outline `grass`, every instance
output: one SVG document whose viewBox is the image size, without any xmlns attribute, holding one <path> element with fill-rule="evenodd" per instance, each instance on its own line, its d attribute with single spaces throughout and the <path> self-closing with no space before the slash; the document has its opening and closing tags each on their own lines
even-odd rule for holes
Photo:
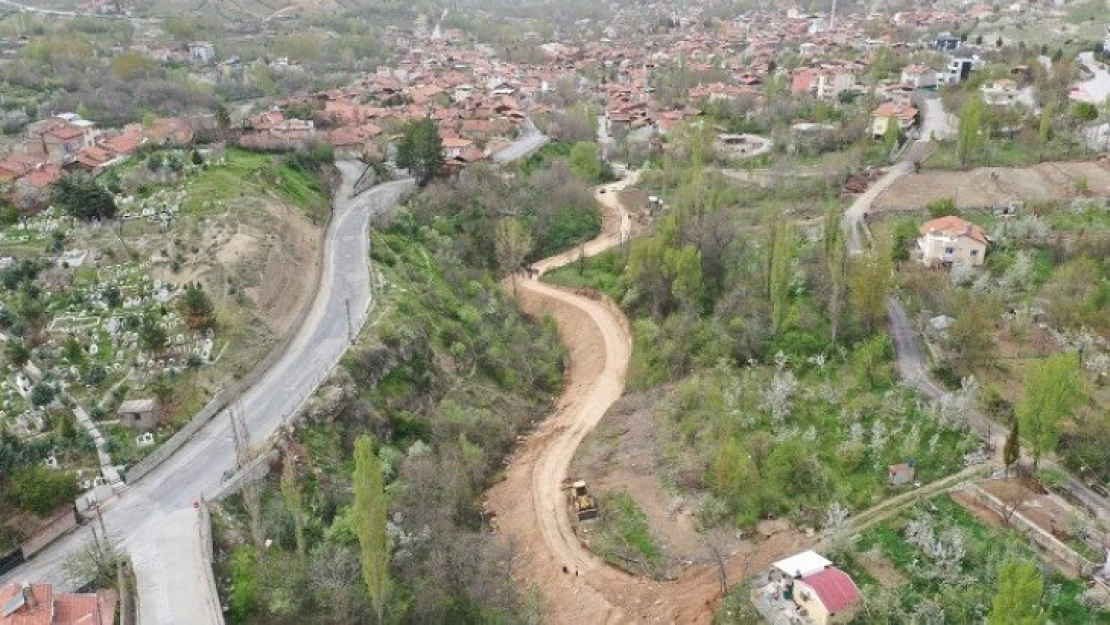
<svg viewBox="0 0 1110 625">
<path fill-rule="evenodd" d="M 618 285 L 624 264 L 621 250 L 610 250 L 599 255 L 581 260 L 550 272 L 544 275 L 544 280 L 551 283 L 572 288 L 592 288 L 597 289 L 609 296 L 616 298 L 620 296 Z"/>
<path fill-rule="evenodd" d="M 957 159 L 957 151 L 955 142 L 942 142 L 924 163 L 926 169 L 958 170 L 976 167 L 1026 167 L 1049 161 L 1076 160 L 1096 157 L 1098 153 L 1090 150 L 1081 145 L 1058 141 L 1050 141 L 1045 146 L 1025 144 L 1017 140 L 990 140 L 979 150 L 966 165 L 961 165 Z"/>
<path fill-rule="evenodd" d="M 272 190 L 283 199 L 302 209 L 315 223 L 320 223 L 329 211 L 328 199 L 321 182 L 315 175 L 279 161 L 275 156 L 251 152 L 240 149 L 228 149 L 226 153 L 227 166 L 207 168 L 186 183 L 189 194 L 183 206 L 183 213 L 189 215 L 205 215 L 222 211 L 228 204 L 255 194 L 260 194 Z"/>
<path fill-rule="evenodd" d="M 593 541 L 593 550 L 610 564 L 637 574 L 646 574 L 656 578 L 660 577 L 664 564 L 663 554 L 650 532 L 646 515 L 630 494 L 624 491 L 612 491 L 599 498 L 599 505 L 601 516 Z"/>
</svg>

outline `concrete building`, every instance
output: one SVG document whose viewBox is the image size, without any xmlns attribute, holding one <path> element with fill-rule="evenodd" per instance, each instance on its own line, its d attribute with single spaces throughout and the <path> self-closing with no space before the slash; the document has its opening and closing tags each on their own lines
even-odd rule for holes
<svg viewBox="0 0 1110 625">
<path fill-rule="evenodd" d="M 978 266 L 983 264 L 989 241 L 983 229 L 977 225 L 955 216 L 947 216 L 926 222 L 921 226 L 918 244 L 922 263 L 931 266 L 959 264 Z"/>
<path fill-rule="evenodd" d="M 149 431 L 157 427 L 161 416 L 161 411 L 154 399 L 136 399 L 123 402 L 119 407 L 118 412 L 122 424 L 136 431 Z"/>
<path fill-rule="evenodd" d="M 920 64 L 911 64 L 903 69 L 901 76 L 901 83 L 914 89 L 935 89 L 938 85 L 937 72 L 933 68 Z"/>
<path fill-rule="evenodd" d="M 213 61 L 215 57 L 215 53 L 213 44 L 206 42 L 194 42 L 189 45 L 189 57 L 192 62 L 200 64 L 207 64 Z"/>
</svg>

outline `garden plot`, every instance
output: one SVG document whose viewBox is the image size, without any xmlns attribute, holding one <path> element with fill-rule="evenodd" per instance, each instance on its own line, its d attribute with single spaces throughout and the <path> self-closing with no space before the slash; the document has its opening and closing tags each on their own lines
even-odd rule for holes
<svg viewBox="0 0 1110 625">
<path fill-rule="evenodd" d="M 835 558 L 848 571 L 864 593 L 866 610 L 861 617 L 868 622 L 893 622 L 905 620 L 920 622 L 982 622 L 989 612 L 998 584 L 998 569 L 1009 560 L 1037 562 L 1044 581 L 1044 592 L 1040 602 L 1051 621 L 1062 623 L 1104 622 L 1110 615 L 1090 594 L 1086 596 L 1086 585 L 1081 581 L 1069 578 L 1050 565 L 1043 563 L 1022 536 L 1008 527 L 991 527 L 946 495 L 941 495 L 917 505 L 855 537 L 854 543 L 845 546 L 846 553 Z M 883 572 L 876 571 L 876 561 Z"/>
</svg>

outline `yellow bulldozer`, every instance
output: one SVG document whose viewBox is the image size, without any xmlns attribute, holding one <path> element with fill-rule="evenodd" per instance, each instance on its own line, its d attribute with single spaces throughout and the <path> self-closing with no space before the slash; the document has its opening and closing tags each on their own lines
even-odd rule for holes
<svg viewBox="0 0 1110 625">
<path fill-rule="evenodd" d="M 585 481 L 580 480 L 573 483 L 571 490 L 575 510 L 579 521 L 583 521 L 598 518 L 599 514 L 599 510 L 596 501 L 593 496 L 588 493 Z"/>
</svg>

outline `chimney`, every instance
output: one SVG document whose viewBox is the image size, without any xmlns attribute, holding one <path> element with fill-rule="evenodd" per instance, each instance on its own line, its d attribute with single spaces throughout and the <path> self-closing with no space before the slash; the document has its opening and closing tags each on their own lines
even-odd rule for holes
<svg viewBox="0 0 1110 625">
<path fill-rule="evenodd" d="M 24 603 L 29 613 L 33 611 L 37 608 L 37 602 L 34 596 L 31 585 L 27 582 L 23 582 L 22 587 L 22 591 L 24 599 Z"/>
</svg>

